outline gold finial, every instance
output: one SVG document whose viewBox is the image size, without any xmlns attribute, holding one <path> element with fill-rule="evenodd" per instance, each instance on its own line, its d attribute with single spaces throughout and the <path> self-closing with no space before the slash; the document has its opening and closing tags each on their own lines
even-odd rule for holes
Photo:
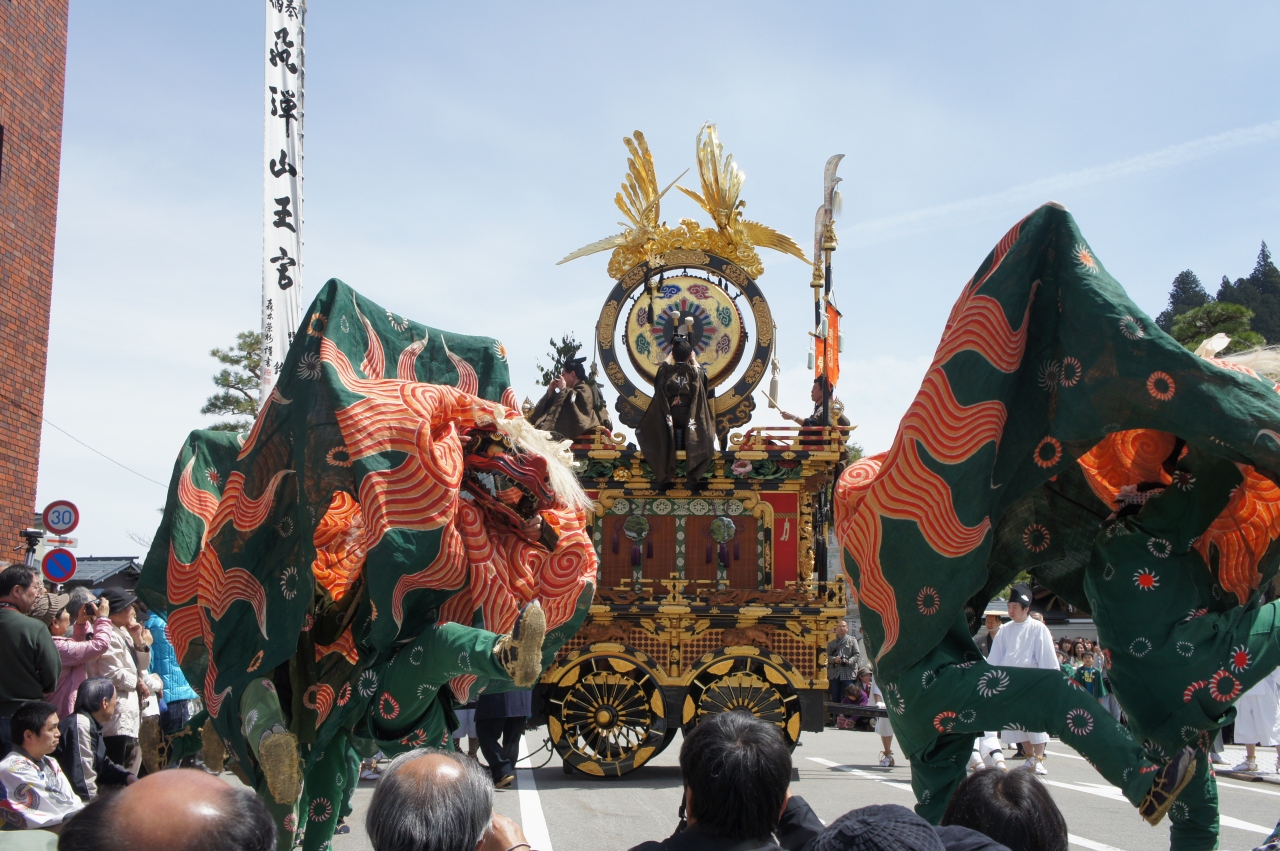
<svg viewBox="0 0 1280 851">
<path fill-rule="evenodd" d="M 825 275 L 822 269 L 818 264 L 814 264 L 810 286 L 816 290 L 822 289 L 825 285 Z"/>
<path fill-rule="evenodd" d="M 526 396 L 521 406 L 522 415 L 527 419 L 531 418 L 535 407 L 528 396 Z"/>
<path fill-rule="evenodd" d="M 822 246 L 824 251 L 832 251 L 837 249 L 838 241 L 833 222 L 827 222 L 824 229 Z"/>
</svg>

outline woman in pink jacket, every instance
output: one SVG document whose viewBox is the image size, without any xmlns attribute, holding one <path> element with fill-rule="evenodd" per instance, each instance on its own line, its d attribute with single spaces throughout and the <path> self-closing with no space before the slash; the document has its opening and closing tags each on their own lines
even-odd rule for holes
<svg viewBox="0 0 1280 851">
<path fill-rule="evenodd" d="M 62 670 L 55 690 L 44 698 L 56 707 L 59 717 L 69 717 L 73 711 L 79 685 L 86 679 L 85 664 L 99 658 L 108 649 L 111 625 L 107 601 L 96 601 L 88 589 L 74 589 L 69 599 L 60 595 L 45 595 L 50 598 L 49 611 L 40 618 L 48 624 L 62 664 Z"/>
</svg>

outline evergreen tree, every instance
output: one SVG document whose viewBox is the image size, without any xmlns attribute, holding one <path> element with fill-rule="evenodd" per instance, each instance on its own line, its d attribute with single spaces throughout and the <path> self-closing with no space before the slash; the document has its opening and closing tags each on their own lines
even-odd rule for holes
<svg viewBox="0 0 1280 851">
<path fill-rule="evenodd" d="M 1156 319 L 1157 325 L 1166 332 L 1171 332 L 1176 318 L 1187 311 L 1203 306 L 1212 300 L 1195 273 L 1188 269 L 1178 274 L 1173 281 L 1167 307 Z"/>
<path fill-rule="evenodd" d="M 1225 275 L 1217 296 L 1218 301 L 1242 305 L 1253 311 L 1252 328 L 1268 340 L 1280 340 L 1280 271 L 1273 262 L 1268 246 L 1263 241 L 1253 270 L 1247 278 L 1240 278 L 1232 285 Z"/>
<path fill-rule="evenodd" d="M 210 355 L 226 366 L 211 380 L 221 391 L 209 397 L 200 412 L 207 415 L 229 415 L 235 419 L 222 420 L 211 426 L 212 430 L 239 432 L 250 428 L 258 413 L 258 395 L 261 385 L 261 360 L 262 342 L 260 333 L 252 331 L 238 333 L 235 346 L 227 350 L 216 348 L 210 351 Z"/>
<path fill-rule="evenodd" d="M 1224 333 L 1231 337 L 1231 343 L 1220 354 L 1229 354 L 1266 344 L 1264 338 L 1249 327 L 1253 311 L 1241 305 L 1219 301 L 1210 303 L 1183 313 L 1175 320 L 1171 334 L 1175 340 L 1192 350 L 1205 340 L 1218 333 Z"/>
<path fill-rule="evenodd" d="M 557 344 L 554 339 L 549 340 L 549 344 L 552 348 L 550 353 L 551 363 L 549 368 L 543 368 L 540 362 L 536 362 L 536 367 L 541 374 L 540 385 L 549 386 L 552 381 L 560 377 L 566 363 L 576 358 L 582 344 L 577 342 L 573 334 L 562 335 L 562 341 Z M 592 377 L 594 379 L 594 368 Z"/>
</svg>

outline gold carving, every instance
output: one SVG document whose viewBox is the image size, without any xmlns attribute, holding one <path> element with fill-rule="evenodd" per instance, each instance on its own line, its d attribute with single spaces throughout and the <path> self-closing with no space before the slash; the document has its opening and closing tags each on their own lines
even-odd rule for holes
<svg viewBox="0 0 1280 851">
<path fill-rule="evenodd" d="M 762 376 L 764 372 L 764 366 L 763 362 L 757 360 L 752 362 L 744 374 L 744 380 L 754 387 Z"/>
<path fill-rule="evenodd" d="M 747 276 L 743 269 L 732 263 L 726 263 L 720 274 L 740 287 L 745 287 L 747 283 Z"/>
<path fill-rule="evenodd" d="M 752 301 L 752 307 L 755 317 L 756 328 L 760 344 L 768 346 L 772 343 L 774 328 L 770 310 L 763 297 L 757 296 Z"/>
<path fill-rule="evenodd" d="M 610 361 L 606 367 L 606 373 L 612 384 L 616 387 L 622 386 L 626 381 L 625 375 L 617 362 Z"/>
<path fill-rule="evenodd" d="M 655 260 L 660 256 L 667 255 L 674 249 L 684 249 L 716 255 L 737 264 L 751 277 L 756 278 L 763 274 L 763 265 L 753 246 L 735 244 L 727 239 L 716 229 L 702 227 L 696 220 L 682 218 L 680 226 L 673 228 L 658 227 L 652 240 L 640 246 L 620 246 L 613 251 L 608 267 L 608 274 L 615 279 L 621 279 L 625 274 L 630 281 L 632 271 L 642 263 Z"/>
<path fill-rule="evenodd" d="M 716 413 L 728 411 L 739 403 L 742 397 L 738 396 L 733 390 L 731 390 L 724 395 L 715 397 L 715 409 Z"/>
<path fill-rule="evenodd" d="M 632 287 L 642 282 L 647 271 L 640 265 L 636 265 L 621 279 L 621 283 L 624 288 Z"/>
<path fill-rule="evenodd" d="M 620 308 L 619 302 L 610 300 L 604 307 L 601 312 L 597 327 L 597 338 L 599 346 L 603 349 L 610 349 L 613 344 L 613 336 Z"/>
<path fill-rule="evenodd" d="M 674 249 L 661 256 L 661 265 L 693 265 L 706 266 L 709 262 L 708 256 L 700 250 Z"/>
<path fill-rule="evenodd" d="M 628 401 L 639 410 L 644 411 L 648 409 L 651 401 L 651 397 L 639 391 L 637 391 Z"/>
</svg>

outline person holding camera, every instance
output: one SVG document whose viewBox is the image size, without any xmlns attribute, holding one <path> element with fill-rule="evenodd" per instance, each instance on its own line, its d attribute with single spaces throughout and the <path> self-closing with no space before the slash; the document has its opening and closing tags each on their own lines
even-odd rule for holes
<svg viewBox="0 0 1280 851">
<path fill-rule="evenodd" d="M 856 640 L 850 635 L 847 620 L 841 620 L 836 628 L 836 637 L 827 644 L 827 673 L 830 689 L 830 702 L 841 702 L 846 687 L 857 679 L 857 670 L 860 657 Z"/>
<path fill-rule="evenodd" d="M 85 664 L 99 658 L 109 647 L 111 625 L 109 604 L 105 601 L 98 601 L 88 589 L 76 588 L 68 595 L 46 595 L 41 599 L 47 602 L 38 615 L 34 608 L 32 615 L 44 621 L 49 628 L 63 668 L 56 687 L 45 699 L 55 707 L 60 718 L 67 719 L 74 713 L 78 687 L 87 678 Z"/>
<path fill-rule="evenodd" d="M 106 677 L 115 686 L 118 698 L 114 715 L 104 724 L 102 732 L 108 755 L 112 761 L 137 775 L 141 767 L 142 757 L 139 742 L 142 703 L 151 693 L 145 678 L 150 665 L 150 646 L 145 628 L 137 621 L 134 606 L 136 596 L 118 587 L 105 590 L 100 599 L 109 604 L 111 628 L 108 648 L 102 655 L 86 664 L 85 671 L 89 677 Z"/>
</svg>

